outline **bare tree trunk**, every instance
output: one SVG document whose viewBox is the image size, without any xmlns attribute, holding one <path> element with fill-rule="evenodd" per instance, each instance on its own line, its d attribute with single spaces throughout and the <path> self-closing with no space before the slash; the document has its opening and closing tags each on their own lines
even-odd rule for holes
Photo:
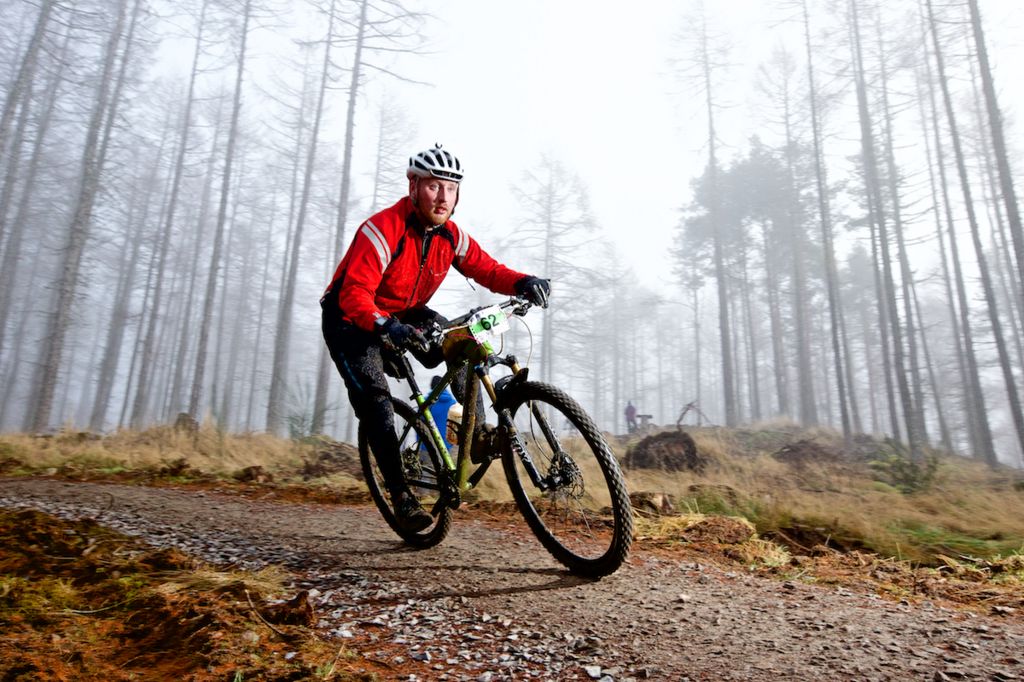
<svg viewBox="0 0 1024 682">
<path fill-rule="evenodd" d="M 214 120 L 215 124 L 205 171 L 203 175 L 204 181 L 197 214 L 194 221 L 194 234 L 190 235 L 193 248 L 189 271 L 188 289 L 184 297 L 186 303 L 182 315 L 169 403 L 174 414 L 166 414 L 168 419 L 176 418 L 176 413 L 185 408 L 184 394 L 186 369 L 189 364 L 189 346 L 194 334 L 193 322 L 198 323 L 193 313 L 192 308 L 199 277 L 201 251 L 206 241 L 201 237 L 205 234 L 207 219 L 209 214 L 216 162 L 222 130 L 221 122 L 224 97 L 219 98 Z"/>
<path fill-rule="evenodd" d="M 44 339 L 39 373 L 31 406 L 30 417 L 26 425 L 28 430 L 40 432 L 48 428 L 59 374 L 65 339 L 69 329 L 85 243 L 88 238 L 93 208 L 99 189 L 99 180 L 105 159 L 99 155 L 104 117 L 116 106 L 109 97 L 117 54 L 124 26 L 127 0 L 121 0 L 118 6 L 116 21 L 105 48 L 104 62 L 83 153 L 80 186 L 62 257 L 61 273 L 57 288 L 56 310 L 51 314 Z M 121 85 L 116 82 L 115 90 Z"/>
<path fill-rule="evenodd" d="M 944 243 L 942 227 L 942 211 L 940 207 L 946 192 L 945 180 L 943 170 L 943 186 L 940 193 L 935 175 L 936 164 L 933 160 L 932 140 L 928 130 L 929 124 L 935 122 L 935 116 L 930 119 L 925 107 L 926 99 L 921 86 L 922 77 L 919 73 L 916 78 L 917 92 L 928 171 L 930 191 L 936 231 L 936 242 L 939 251 L 943 284 L 945 291 L 955 358 L 956 359 L 966 426 L 968 442 L 975 453 L 981 451 L 974 412 L 972 391 L 969 387 L 972 380 L 968 373 L 965 357 L 967 353 L 963 343 L 963 334 L 957 312 L 957 300 L 950 270 L 949 260 Z M 955 444 L 950 433 L 948 448 L 953 452 Z M 924 79 L 930 82 L 930 69 L 926 57 L 925 66 L 929 73 Z M 935 135 L 935 144 L 940 145 L 939 132 L 936 128 Z M 930 97 L 932 89 L 929 83 L 928 92 Z M 938 153 L 941 160 L 941 148 Z M 934 100 L 931 105 L 934 111 Z"/>
<path fill-rule="evenodd" d="M 999 199 L 1002 193 L 999 186 L 998 172 L 994 158 L 995 150 L 980 142 L 978 154 L 981 158 L 981 166 L 985 180 L 982 185 L 983 203 L 991 212 L 989 218 L 991 226 L 994 261 L 993 267 L 1011 331 L 1010 338 L 1014 346 L 1017 367 L 1024 368 L 1024 335 L 1013 330 L 1024 330 L 1024 316 L 1024 282 L 1018 281 L 1014 264 L 1014 252 L 1010 242 L 1012 238 L 1007 236 L 1008 228 Z M 982 140 L 989 136 L 982 102 L 984 98 L 978 90 L 976 71 L 972 62 L 970 70 L 970 80 L 974 94 L 973 109 L 976 117 L 977 139 Z"/>
<path fill-rule="evenodd" d="M 312 184 L 325 96 L 329 78 L 330 58 L 335 16 L 335 2 L 332 0 L 329 12 L 329 20 L 317 102 L 303 181 L 302 192 L 291 250 L 288 274 L 278 311 L 273 364 L 267 415 L 267 431 L 279 435 L 284 427 L 284 396 L 287 379 L 287 362 L 290 340 L 293 308 L 300 250 Z M 323 430 L 322 410 L 326 409 L 326 396 L 323 407 L 315 405 L 313 419 L 317 421 L 315 433 Z"/>
<path fill-rule="evenodd" d="M 750 421 L 759 421 L 763 418 L 760 393 L 759 368 L 759 355 L 757 351 L 757 340 L 751 298 L 747 251 L 744 247 L 741 257 L 742 261 L 741 292 L 741 302 L 744 327 L 746 332 L 747 360 L 749 378 L 748 382 L 750 394 Z"/>
<path fill-rule="evenodd" d="M 229 337 L 225 332 L 228 322 L 228 302 L 230 298 L 232 277 L 231 271 L 232 251 L 237 241 L 239 199 L 245 175 L 245 152 L 240 155 L 238 178 L 233 193 L 235 199 L 232 205 L 225 242 L 227 249 L 224 259 L 223 281 L 219 295 L 219 309 L 217 315 L 217 329 L 213 368 L 211 373 L 212 386 L 209 404 L 215 420 L 221 430 L 229 429 L 233 369 L 229 369 L 226 374 L 222 373 L 220 367 L 225 355 L 225 345 L 231 346 L 229 362 L 229 367 L 233 366 L 240 351 L 235 346 L 238 334 L 233 334 Z M 240 276 L 239 296 L 242 301 L 248 290 L 245 281 L 249 274 L 244 264 Z M 241 322 L 242 315 L 240 311 L 234 310 L 236 321 Z"/>
<path fill-rule="evenodd" d="M 169 287 L 171 304 L 162 327 L 162 340 L 157 352 L 169 360 L 164 365 L 164 370 L 160 386 L 159 400 L 153 414 L 158 418 L 170 423 L 175 418 L 181 408 L 181 393 L 186 369 L 177 360 L 180 354 L 180 341 L 183 331 L 189 329 L 189 313 L 192 304 L 185 294 L 190 288 L 194 289 L 195 268 L 188 265 L 196 263 L 195 246 L 191 249 L 177 250 L 172 267 L 173 276 Z M 195 224 L 195 211 L 191 206 L 180 223 L 185 226 Z"/>
<path fill-rule="evenodd" d="M 80 366 L 84 368 L 81 378 L 77 400 L 70 402 L 71 382 L 67 384 L 65 403 L 61 408 L 61 413 L 65 415 L 65 420 L 69 420 L 76 425 L 86 424 L 89 418 L 90 404 L 89 397 L 91 393 L 95 377 L 92 371 L 103 348 L 100 335 L 97 333 L 90 336 L 91 342 L 91 347 L 88 360 L 84 363 L 70 366 Z M 98 313 L 94 318 L 94 326 L 98 329 L 100 322 Z"/>
<path fill-rule="evenodd" d="M 8 231 L 6 219 L 15 190 L 21 177 L 20 168 L 22 157 L 22 147 L 27 139 L 25 134 L 28 123 L 34 91 L 34 82 L 29 82 L 25 89 L 24 103 L 21 107 L 9 156 L 9 162 L 6 167 L 0 188 L 0 253 L 3 253 L 3 245 Z M 17 224 L 12 227 L 17 230 Z M 13 237 L 9 240 L 14 241 Z"/>
<path fill-rule="evenodd" d="M 136 335 L 125 387 L 122 407 L 118 421 L 118 428 L 126 427 L 131 400 L 133 382 L 136 377 L 136 369 L 141 353 L 143 338 L 140 321 L 140 328 Z M 154 251 L 150 256 L 147 271 L 146 281 L 143 290 L 143 298 L 140 310 L 145 311 L 148 307 L 149 300 L 152 292 L 152 282 L 155 268 L 156 252 Z"/>
<path fill-rule="evenodd" d="M 790 107 L 787 99 L 785 114 L 787 187 L 790 194 L 787 206 L 788 231 L 793 262 L 792 283 L 792 305 L 796 339 L 797 387 L 799 407 L 798 417 L 801 423 L 808 425 L 816 424 L 818 420 L 811 360 L 810 341 L 806 296 L 807 284 L 806 270 L 803 255 L 804 236 L 802 232 L 796 204 L 798 194 L 796 180 L 794 152 L 796 142 L 793 136 Z M 785 414 L 793 414 L 787 409 Z"/>
<path fill-rule="evenodd" d="M 657 396 L 657 412 L 655 416 L 657 423 L 666 424 L 666 392 L 672 389 L 674 382 L 669 381 L 665 356 L 671 353 L 670 344 L 668 340 L 672 338 L 670 333 L 663 329 L 665 322 L 665 317 L 659 314 L 653 321 L 655 337 L 659 339 L 666 339 L 665 343 L 658 344 L 655 351 Z"/>
<path fill-rule="evenodd" d="M 941 389 L 935 373 L 935 367 L 931 357 L 928 341 L 923 324 L 919 329 L 921 336 L 921 345 L 925 360 L 925 366 L 928 376 L 931 391 L 934 397 L 936 409 L 936 417 L 939 428 L 942 446 L 948 452 L 954 452 L 952 437 L 947 423 Z M 919 320 L 922 320 L 919 300 L 915 295 L 913 299 L 915 307 L 915 312 Z"/>
<path fill-rule="evenodd" d="M 703 400 L 702 391 L 703 382 L 702 379 L 702 350 L 700 317 L 699 294 L 698 289 L 694 288 L 692 291 L 692 302 L 694 314 L 694 372 L 696 388 L 695 393 L 695 402 L 700 409 Z M 698 418 L 697 422 L 698 426 L 702 425 L 702 410 L 698 409 Z"/>
<path fill-rule="evenodd" d="M 227 365 L 222 376 L 215 368 L 214 377 L 220 377 L 220 382 L 223 387 L 220 392 L 220 408 L 217 413 L 217 421 L 226 429 L 230 429 L 238 376 L 239 357 L 242 353 L 237 341 L 242 338 L 242 326 L 248 316 L 249 293 L 252 288 L 250 284 L 253 240 L 247 236 L 243 238 L 244 243 L 239 274 L 234 278 L 238 283 L 238 301 L 236 305 L 231 306 L 234 317 L 231 322 L 231 331 L 225 334 L 227 323 L 227 312 L 231 290 L 230 283 L 232 279 L 225 265 L 224 272 L 224 286 L 220 298 L 220 330 L 218 331 L 216 368 L 225 354 L 222 344 L 227 344 Z M 227 245 L 238 244 L 239 238 L 235 236 L 239 226 L 238 214 L 241 202 L 236 201 L 231 211 L 230 227 L 227 240 Z M 245 168 L 244 163 L 239 171 L 239 181 L 235 196 L 241 195 Z M 216 404 L 212 399 L 210 404 Z"/>
<path fill-rule="evenodd" d="M 851 349 L 845 314 L 839 318 L 839 337 L 844 360 L 845 378 L 844 386 L 846 391 L 849 416 L 851 424 L 851 430 L 855 433 L 863 433 L 863 426 L 857 396 L 857 386 L 854 374 L 854 360 Z"/>
<path fill-rule="evenodd" d="M 624 326 L 613 322 L 612 329 L 611 355 L 612 359 L 612 387 L 615 431 L 619 433 L 625 432 L 625 426 L 622 421 L 622 410 L 625 403 L 622 396 L 623 388 L 623 346 L 622 337 L 624 330 Z M 622 293 L 621 288 L 612 283 L 612 304 L 611 319 L 616 320 L 620 314 Z"/>
<path fill-rule="evenodd" d="M 22 94 L 29 89 L 33 80 L 38 63 L 38 59 L 55 4 L 54 0 L 42 0 L 40 10 L 33 33 L 20 64 L 18 71 L 7 93 L 0 119 L 0 160 L 5 154 L 11 127 L 19 105 L 23 100 L 23 106 L 29 107 L 28 98 L 23 98 Z M 0 228 L 0 243 L 4 238 L 3 230 Z"/>
<path fill-rule="evenodd" d="M 44 162 L 43 155 L 45 142 L 52 122 L 56 106 L 59 83 L 64 73 L 69 40 L 66 34 L 57 62 L 58 66 L 37 124 L 36 134 L 28 166 L 25 170 L 20 197 L 15 211 L 10 234 L 0 262 L 0 356 L 5 348 L 6 332 L 12 311 L 13 297 L 17 282 L 17 273 L 23 260 L 22 245 L 38 172 Z"/>
<path fill-rule="evenodd" d="M 886 297 L 884 280 L 881 269 L 881 248 L 876 221 L 869 220 L 872 268 L 879 342 L 878 346 L 881 363 L 886 396 L 886 404 L 890 430 L 893 437 L 899 439 L 902 433 L 899 408 L 896 398 L 896 390 L 894 385 L 893 356 L 891 349 L 892 341 L 890 337 L 889 308 L 884 302 Z M 874 215 L 874 199 L 868 194 L 869 214 Z"/>
<path fill-rule="evenodd" d="M 847 447 L 852 443 L 851 427 L 844 375 L 839 319 L 842 315 L 838 284 L 838 275 L 835 258 L 829 202 L 822 146 L 822 134 L 819 116 L 810 35 L 810 25 L 807 0 L 801 0 L 803 18 L 805 47 L 806 51 L 811 115 L 819 214 L 822 234 L 831 327 L 831 336 L 840 409 L 842 429 Z"/>
<path fill-rule="evenodd" d="M 602 385 L 602 381 L 607 375 L 607 371 L 601 371 L 603 364 L 602 359 L 603 343 L 592 343 L 589 348 L 590 353 L 589 365 L 594 371 L 594 380 L 591 386 L 591 400 L 595 410 L 594 415 L 599 419 L 599 423 L 607 423 L 607 401 L 602 399 L 606 394 L 606 387 Z M 591 309 L 591 325 L 594 330 L 602 329 L 602 320 L 607 319 L 597 305 Z M 614 418 L 611 422 L 611 429 L 615 432 L 615 421 Z"/>
<path fill-rule="evenodd" d="M 972 28 L 977 49 L 977 58 L 979 62 L 991 137 L 1000 179 L 1000 187 L 1010 228 L 1018 270 L 1017 280 L 1024 291 L 1024 234 L 1011 171 L 1000 112 L 986 46 L 979 8 L 977 0 L 968 0 L 968 6 L 970 11 Z"/>
<path fill-rule="evenodd" d="M 958 171 L 977 261 L 993 334 L 1005 383 L 1011 416 L 1015 427 L 1020 447 L 1024 451 L 1024 420 L 1016 382 L 1007 350 L 997 309 L 992 285 L 981 240 L 963 153 L 950 94 L 932 0 L 926 0 L 928 10 L 938 75 Z M 990 466 L 995 466 L 998 462 L 993 451 L 987 460 Z"/>
<path fill-rule="evenodd" d="M 719 204 L 717 145 L 715 125 L 712 68 L 708 30 L 705 13 L 702 5 L 700 18 L 700 61 L 705 97 L 705 104 L 708 126 L 708 181 L 709 217 L 713 239 L 713 258 L 718 297 L 718 313 L 725 425 L 731 427 L 737 424 L 737 399 L 735 389 L 734 350 L 730 316 L 729 295 Z"/>
<path fill-rule="evenodd" d="M 20 373 L 19 370 L 26 365 L 22 358 L 28 344 L 23 342 L 15 345 L 5 374 L 7 379 L 0 382 L 3 387 L 3 392 L 0 396 L 0 425 L 8 422 L 9 408 L 14 406 L 21 407 L 26 411 L 21 416 L 22 423 L 27 417 L 30 406 L 25 405 L 23 400 L 13 400 L 14 390 L 19 383 L 19 374 L 28 374 L 28 372 Z M 32 268 L 27 285 L 30 291 L 35 291 L 39 285 L 40 273 L 40 268 Z M 32 307 L 26 306 L 21 312 L 16 325 L 18 329 L 25 329 L 28 320 L 32 311 Z M 5 379 L 4 375 L 0 375 L 0 379 Z"/>
<path fill-rule="evenodd" d="M 892 112 L 889 101 L 889 76 L 881 29 L 880 20 L 876 18 L 876 25 L 881 63 L 881 76 L 884 140 L 884 152 L 887 175 L 887 185 L 892 204 L 893 230 L 896 240 L 897 256 L 900 267 L 903 306 L 906 329 L 905 336 L 913 411 L 905 417 L 914 424 L 915 432 L 925 446 L 929 443 L 924 415 L 923 387 L 918 358 L 917 335 L 914 308 L 916 304 L 913 276 L 906 248 L 899 185 L 899 171 L 895 161 L 892 122 Z"/>
<path fill-rule="evenodd" d="M 190 397 L 188 413 L 195 419 L 200 419 L 199 409 L 203 388 L 206 360 L 215 295 L 226 221 L 229 195 L 231 188 L 231 175 L 238 135 L 238 121 L 241 108 L 241 92 L 246 59 L 246 50 L 252 0 L 245 0 L 242 23 L 233 105 L 228 137 L 217 222 L 214 232 L 213 244 L 196 355 L 196 361 Z"/>
<path fill-rule="evenodd" d="M 554 251 L 556 241 L 556 236 L 554 232 L 554 209 L 553 205 L 556 190 L 553 180 L 553 175 L 549 170 L 546 180 L 547 186 L 544 196 L 544 215 L 543 228 L 545 232 L 544 245 L 543 272 L 549 276 L 553 271 Z M 545 382 L 552 383 L 552 378 L 554 362 L 553 353 L 553 330 L 551 308 L 545 308 L 543 312 L 541 330 L 541 353 L 540 353 L 542 377 Z M 633 385 L 631 390 L 636 391 L 636 376 L 635 364 L 630 373 Z"/>
<path fill-rule="evenodd" d="M 335 255 L 335 263 L 341 259 L 345 246 L 345 236 L 348 217 L 348 199 L 350 191 L 355 109 L 361 82 L 363 62 L 363 49 L 368 25 L 367 20 L 368 0 L 361 0 L 359 21 L 349 88 L 346 118 L 346 126 L 338 203 L 338 216 L 336 224 Z M 331 372 L 330 359 L 325 345 L 321 343 L 314 402 L 314 413 L 311 428 L 313 433 L 322 433 L 327 404 L 327 390 Z"/>
<path fill-rule="evenodd" d="M 394 108 L 392 102 L 386 102 L 382 107 L 379 115 L 377 144 L 375 150 L 373 186 L 371 201 L 370 214 L 374 214 L 383 208 L 383 204 L 393 194 L 402 194 L 405 190 L 403 185 L 406 178 L 404 174 L 399 176 L 400 180 L 396 181 L 393 171 L 396 165 L 395 159 L 401 159 L 407 154 L 410 140 L 413 136 L 415 127 L 409 122 L 404 110 Z"/>
<path fill-rule="evenodd" d="M 862 302 L 857 307 L 856 311 L 861 331 L 861 342 L 863 346 L 868 385 L 868 400 L 871 422 L 871 432 L 877 434 L 883 432 L 878 406 L 877 369 L 875 364 L 871 360 L 871 336 L 870 311 L 866 304 Z"/>
<path fill-rule="evenodd" d="M 92 407 L 89 419 L 89 428 L 96 432 L 103 428 L 109 405 L 117 367 L 121 357 L 121 350 L 129 313 L 132 287 L 134 283 L 140 250 L 145 232 L 137 227 L 148 223 L 149 208 L 153 195 L 164 145 L 162 138 L 149 173 L 143 179 L 141 206 L 138 211 L 139 219 L 136 225 L 134 204 L 137 194 L 131 193 L 131 204 L 126 221 L 126 236 L 119 282 L 115 295 L 113 309 L 106 336 L 105 349 L 98 372 L 97 386 L 92 400 Z"/>
<path fill-rule="evenodd" d="M 906 362 L 904 358 L 903 339 L 895 296 L 895 289 L 887 221 L 878 173 L 877 159 L 870 115 L 868 108 L 858 14 L 856 4 L 851 0 L 849 5 L 850 13 L 857 96 L 865 177 L 874 212 L 868 216 L 877 228 L 882 270 L 882 304 L 885 309 L 891 337 L 895 377 L 907 433 L 907 440 L 912 458 L 917 459 L 921 456 L 920 447 L 920 436 L 914 416 L 916 412 L 907 378 Z"/>
<path fill-rule="evenodd" d="M 255 403 L 255 394 L 257 382 L 257 369 L 260 364 L 260 354 L 266 309 L 267 292 L 270 279 L 270 269 L 271 255 L 274 250 L 272 240 L 267 239 L 265 245 L 264 260 L 262 269 L 261 288 L 258 301 L 259 307 L 256 323 L 256 335 L 254 341 L 249 383 L 250 387 L 245 425 L 246 431 L 251 431 L 253 427 L 252 422 Z M 271 202 L 271 213 L 267 220 L 268 233 L 273 235 L 277 211 L 277 200 Z M 276 198 L 276 188 L 270 195 Z"/>
<path fill-rule="evenodd" d="M 762 235 L 765 264 L 765 287 L 768 298 L 772 356 L 773 360 L 773 372 L 777 405 L 776 415 L 791 416 L 785 354 L 783 342 L 784 335 L 782 322 L 779 283 L 772 261 L 768 227 L 769 223 L 765 221 L 762 225 Z M 793 257 L 799 257 L 798 253 Z"/>
<path fill-rule="evenodd" d="M 189 147 L 193 107 L 195 102 L 195 86 L 198 73 L 198 64 L 201 53 L 207 3 L 203 1 L 197 23 L 197 31 L 183 113 L 168 206 L 157 239 L 158 256 L 156 281 L 143 344 L 140 371 L 140 381 L 135 395 L 130 422 L 132 428 L 137 429 L 141 427 L 149 400 L 150 377 L 152 373 L 157 324 L 162 308 L 167 255 L 172 239 L 186 157 Z"/>
</svg>

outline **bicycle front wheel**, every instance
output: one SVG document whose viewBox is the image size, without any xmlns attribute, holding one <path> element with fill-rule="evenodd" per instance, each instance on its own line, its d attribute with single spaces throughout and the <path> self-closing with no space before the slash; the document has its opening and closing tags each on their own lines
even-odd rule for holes
<svg viewBox="0 0 1024 682">
<path fill-rule="evenodd" d="M 600 578 L 617 570 L 627 558 L 633 537 L 633 515 L 622 473 L 610 449 L 592 420 L 572 398 L 555 387 L 540 382 L 526 382 L 512 388 L 501 400 L 515 426 L 515 434 L 504 441 L 503 467 L 517 506 L 544 547 L 574 574 Z M 531 460 L 540 478 L 539 485 L 531 479 L 524 463 Z"/>
<path fill-rule="evenodd" d="M 418 532 L 410 530 L 399 524 L 391 503 L 375 456 L 370 448 L 361 425 L 358 436 L 358 447 L 365 480 L 372 498 L 386 522 L 405 542 L 414 547 L 425 548 L 435 546 L 444 540 L 450 528 L 452 510 L 443 497 L 443 485 L 447 472 L 426 425 L 409 404 L 392 398 L 395 430 L 398 438 L 403 474 L 411 492 L 434 519 L 433 524 Z"/>
</svg>

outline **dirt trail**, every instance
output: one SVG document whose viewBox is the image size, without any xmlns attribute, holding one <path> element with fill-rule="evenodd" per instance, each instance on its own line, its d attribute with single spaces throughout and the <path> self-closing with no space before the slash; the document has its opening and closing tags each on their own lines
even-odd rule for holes
<svg viewBox="0 0 1024 682">
<path fill-rule="evenodd" d="M 297 587 L 311 588 L 324 636 L 370 638 L 368 656 L 422 662 L 419 679 L 518 679 L 799 680 L 844 679 L 869 680 L 1024 679 L 1024 626 L 1019 615 L 983 617 L 930 604 L 899 604 L 840 588 L 768 579 L 638 552 L 622 571 L 597 583 L 575 579 L 553 562 L 520 522 L 505 523 L 460 512 L 444 545 L 427 551 L 411 551 L 397 541 L 373 508 L 254 501 L 215 492 L 40 480 L 0 480 L 0 507 L 28 506 L 66 517 L 87 516 L 160 546 L 174 545 L 210 561 L 252 568 L 273 562 L 299 571 L 304 577 Z"/>
</svg>

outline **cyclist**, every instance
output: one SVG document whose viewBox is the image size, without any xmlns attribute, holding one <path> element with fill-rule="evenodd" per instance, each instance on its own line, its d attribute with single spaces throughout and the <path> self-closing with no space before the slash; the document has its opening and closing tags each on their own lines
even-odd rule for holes
<svg viewBox="0 0 1024 682">
<path fill-rule="evenodd" d="M 627 401 L 627 405 L 624 411 L 625 419 L 626 419 L 627 433 L 632 434 L 637 430 L 637 424 L 636 420 L 637 414 L 637 408 L 629 401 Z"/>
<path fill-rule="evenodd" d="M 442 362 L 439 348 L 427 353 L 424 331 L 432 322 L 445 323 L 444 318 L 426 306 L 451 267 L 496 293 L 520 296 L 546 308 L 551 286 L 547 280 L 512 270 L 488 255 L 471 236 L 450 220 L 458 201 L 463 168 L 457 157 L 439 145 L 411 156 L 407 170 L 408 196 L 366 220 L 356 232 L 321 301 L 323 312 L 323 334 L 332 358 L 347 387 L 349 398 L 380 468 L 399 523 L 415 532 L 430 526 L 432 518 L 409 492 L 402 472 L 390 392 L 385 375 L 386 349 L 408 349 L 429 368 Z"/>
</svg>

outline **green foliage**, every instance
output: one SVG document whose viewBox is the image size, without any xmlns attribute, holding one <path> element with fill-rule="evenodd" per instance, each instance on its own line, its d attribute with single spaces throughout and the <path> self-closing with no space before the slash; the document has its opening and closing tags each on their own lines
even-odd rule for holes
<svg viewBox="0 0 1024 682">
<path fill-rule="evenodd" d="M 886 438 L 883 445 L 869 464 L 880 482 L 890 485 L 906 494 L 928 490 L 934 482 L 939 466 L 938 458 L 932 453 L 925 453 L 920 461 L 913 461 L 905 444 L 891 438 Z"/>
<path fill-rule="evenodd" d="M 0 577 L 0 603 L 3 607 L 0 611 L 8 615 L 17 613 L 30 623 L 47 621 L 58 611 L 77 606 L 80 598 L 79 592 L 74 587 L 70 579 L 46 577 L 34 580 L 25 579 L 19 576 L 5 575 Z M 4 621 L 5 617 L 0 617 L 0 622 Z"/>
<path fill-rule="evenodd" d="M 151 582 L 148 576 L 141 574 L 130 574 L 115 578 L 110 586 L 120 592 L 120 596 L 119 601 L 126 602 L 134 599 L 145 593 L 150 588 Z"/>
<path fill-rule="evenodd" d="M 893 525 L 890 529 L 904 547 L 912 547 L 926 557 L 941 555 L 989 557 L 1011 554 L 1017 547 L 1020 541 L 997 538 L 983 538 L 971 535 L 944 527 L 912 521 L 902 521 Z"/>
<path fill-rule="evenodd" d="M 756 524 L 759 519 L 764 515 L 764 510 L 753 500 L 727 485 L 698 484 L 690 486 L 686 495 L 679 500 L 679 504 L 689 512 L 710 515 L 732 516 L 743 517 Z"/>
<path fill-rule="evenodd" d="M 902 491 L 891 485 L 883 481 L 878 481 L 876 480 L 871 482 L 870 489 L 877 492 L 889 494 L 900 494 Z"/>
<path fill-rule="evenodd" d="M 88 451 L 76 454 L 69 458 L 59 469 L 60 473 L 69 475 L 78 474 L 93 474 L 112 475 L 124 472 L 128 470 L 124 462 L 116 459 L 101 451 Z"/>
</svg>

